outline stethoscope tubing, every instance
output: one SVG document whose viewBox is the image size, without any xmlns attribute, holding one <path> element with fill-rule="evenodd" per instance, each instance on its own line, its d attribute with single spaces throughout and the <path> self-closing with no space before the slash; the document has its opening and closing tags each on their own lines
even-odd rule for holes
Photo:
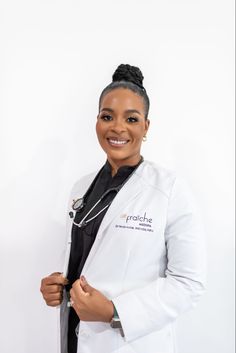
<svg viewBox="0 0 236 353">
<path fill-rule="evenodd" d="M 97 205 L 101 202 L 102 198 L 100 198 L 97 202 L 89 211 L 83 218 L 80 222 L 81 223 L 75 223 L 77 222 L 73 221 L 73 224 L 79 227 L 80 228 L 84 225 L 85 225 L 94 219 L 98 216 L 107 208 L 108 208 L 111 203 L 111 202 L 103 208 L 94 216 L 90 218 L 86 221 L 84 221 L 87 217 Z"/>
<path fill-rule="evenodd" d="M 123 186 L 133 174 L 137 168 L 142 162 L 143 161 L 143 156 L 133 172 L 131 174 L 122 184 L 117 187 L 114 187 L 109 189 L 104 192 L 100 198 L 94 205 L 86 214 L 83 218 L 79 223 L 77 223 L 74 221 L 72 223 L 80 228 L 83 226 L 85 226 L 99 215 L 107 208 L 109 207 L 112 201 L 110 202 L 95 215 L 86 221 L 85 222 L 86 219 L 95 208 L 103 199 L 106 195 L 113 191 L 115 191 L 117 194 Z M 72 208 L 74 211 L 78 211 L 84 207 L 84 199 L 86 195 L 92 187 L 93 183 L 92 184 L 82 199 L 82 206 L 80 206 L 77 208 L 73 207 L 75 206 L 79 199 L 75 200 L 72 206 Z"/>
</svg>

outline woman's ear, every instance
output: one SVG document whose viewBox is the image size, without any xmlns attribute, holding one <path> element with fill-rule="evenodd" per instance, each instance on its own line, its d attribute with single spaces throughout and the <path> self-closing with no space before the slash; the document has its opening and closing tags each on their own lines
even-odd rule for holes
<svg viewBox="0 0 236 353">
<path fill-rule="evenodd" d="M 150 125 L 150 121 L 151 120 L 147 119 L 145 121 L 145 132 L 147 133 L 148 130 Z"/>
</svg>

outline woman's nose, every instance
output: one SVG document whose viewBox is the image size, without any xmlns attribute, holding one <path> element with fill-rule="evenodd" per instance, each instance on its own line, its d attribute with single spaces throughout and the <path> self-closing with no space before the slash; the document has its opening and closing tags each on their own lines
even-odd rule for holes
<svg viewBox="0 0 236 353">
<path fill-rule="evenodd" d="M 126 130 L 126 129 L 123 119 L 121 120 L 116 119 L 114 120 L 113 121 L 113 125 L 112 123 L 111 129 L 115 132 L 120 133 Z"/>
</svg>

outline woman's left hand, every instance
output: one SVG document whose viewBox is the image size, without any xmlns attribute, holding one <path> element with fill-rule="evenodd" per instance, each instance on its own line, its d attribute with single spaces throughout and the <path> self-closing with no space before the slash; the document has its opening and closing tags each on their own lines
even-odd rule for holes
<svg viewBox="0 0 236 353">
<path fill-rule="evenodd" d="M 107 298 L 99 291 L 89 285 L 84 276 L 80 276 L 82 277 L 73 283 L 72 289 L 70 291 L 72 306 L 81 320 L 84 321 L 91 321 L 110 322 L 113 316 L 114 308 L 112 302 Z"/>
</svg>

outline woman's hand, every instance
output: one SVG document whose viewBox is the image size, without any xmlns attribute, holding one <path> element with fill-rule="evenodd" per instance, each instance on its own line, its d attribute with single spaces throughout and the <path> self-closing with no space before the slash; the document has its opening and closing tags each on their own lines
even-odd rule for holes
<svg viewBox="0 0 236 353">
<path fill-rule="evenodd" d="M 62 276 L 62 274 L 58 272 L 54 272 L 56 273 L 53 273 L 47 277 L 42 279 L 41 284 L 40 290 L 47 305 L 54 307 L 60 305 L 62 301 L 63 297 L 63 289 L 64 285 L 68 284 L 68 280 Z"/>
<path fill-rule="evenodd" d="M 83 275 L 81 278 L 73 283 L 72 289 L 70 291 L 72 305 L 77 314 L 82 321 L 91 321 L 110 322 L 113 316 L 114 308 L 112 302 L 107 298 L 99 291 L 89 285 Z"/>
</svg>

